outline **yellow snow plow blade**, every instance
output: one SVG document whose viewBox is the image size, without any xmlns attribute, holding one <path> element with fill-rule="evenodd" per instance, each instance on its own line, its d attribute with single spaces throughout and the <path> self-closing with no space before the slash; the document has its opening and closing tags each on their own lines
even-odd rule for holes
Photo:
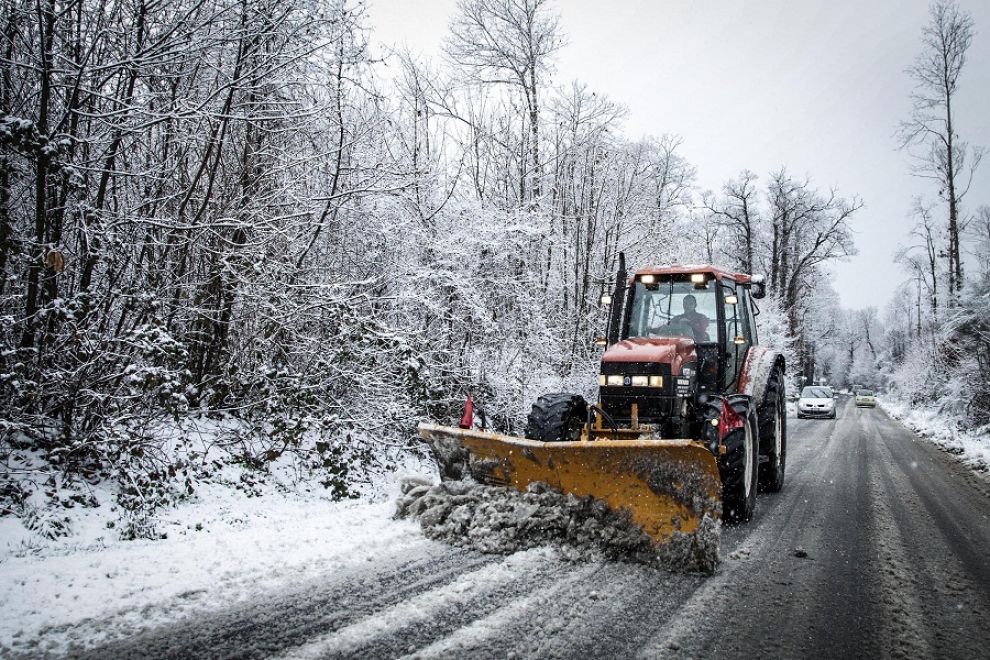
<svg viewBox="0 0 990 660">
<path fill-rule="evenodd" d="M 608 439 L 566 442 L 545 442 L 498 434 L 429 424 L 419 424 L 419 433 L 430 445 L 446 477 L 459 478 L 465 470 L 480 483 L 509 486 L 525 492 L 530 484 L 539 483 L 578 497 L 593 497 L 618 512 L 627 511 L 632 522 L 637 525 L 659 546 L 666 545 L 677 533 L 693 534 L 705 514 L 718 521 L 721 513 L 721 486 L 716 459 L 700 442 L 677 439 Z"/>
</svg>

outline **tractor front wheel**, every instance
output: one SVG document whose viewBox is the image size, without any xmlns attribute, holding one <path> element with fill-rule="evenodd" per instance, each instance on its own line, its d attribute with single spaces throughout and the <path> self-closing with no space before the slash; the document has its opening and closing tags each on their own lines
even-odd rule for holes
<svg viewBox="0 0 990 660">
<path fill-rule="evenodd" d="M 581 395 L 563 393 L 542 395 L 534 404 L 528 418 L 525 434 L 526 438 L 548 442 L 580 440 L 582 429 L 587 417 L 587 403 Z"/>
<path fill-rule="evenodd" d="M 746 420 L 743 426 L 728 433 L 723 440 L 727 452 L 719 457 L 719 468 L 723 486 L 723 519 L 730 523 L 738 523 L 748 521 L 754 514 L 758 481 L 759 452 L 757 417 L 749 398 L 730 398 L 729 402 L 735 412 Z"/>
</svg>

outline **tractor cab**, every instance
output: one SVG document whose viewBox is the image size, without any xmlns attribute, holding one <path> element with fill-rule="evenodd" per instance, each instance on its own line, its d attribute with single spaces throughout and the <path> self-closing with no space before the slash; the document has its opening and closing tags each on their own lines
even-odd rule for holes
<svg viewBox="0 0 990 660">
<path fill-rule="evenodd" d="M 658 275 L 651 273 L 640 273 L 631 282 L 631 302 L 626 329 L 626 337 L 645 338 L 680 337 L 690 339 L 697 343 L 710 343 L 717 332 L 718 307 L 717 302 L 717 286 L 702 273 L 685 275 Z"/>
<path fill-rule="evenodd" d="M 697 421 L 692 405 L 699 394 L 735 391 L 748 348 L 757 343 L 752 297 L 762 297 L 762 282 L 748 275 L 726 272 L 709 265 L 641 269 L 629 279 L 621 267 L 611 305 L 607 349 L 603 355 L 599 380 L 601 406 L 606 413 L 624 424 L 659 425 L 658 431 L 665 436 L 690 434 Z"/>
</svg>

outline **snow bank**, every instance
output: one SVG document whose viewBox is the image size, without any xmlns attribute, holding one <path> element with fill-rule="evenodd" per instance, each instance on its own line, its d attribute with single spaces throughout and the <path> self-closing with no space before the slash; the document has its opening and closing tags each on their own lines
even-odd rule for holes
<svg viewBox="0 0 990 660">
<path fill-rule="evenodd" d="M 964 429 L 944 413 L 928 408 L 912 406 L 902 402 L 878 398 L 878 403 L 886 412 L 922 437 L 927 439 L 946 451 L 955 455 L 960 461 L 979 472 L 990 473 L 990 424 L 970 430 Z"/>
<path fill-rule="evenodd" d="M 719 564 L 720 524 L 706 516 L 695 534 L 676 534 L 669 544 L 658 549 L 641 529 L 630 522 L 628 516 L 614 511 L 595 499 L 565 495 L 532 483 L 529 492 L 521 493 L 512 489 L 481 485 L 466 481 L 448 481 L 436 486 L 412 480 L 403 483 L 404 496 L 398 500 L 396 516 L 417 518 L 426 536 L 456 545 L 470 547 L 485 553 L 509 554 L 520 550 L 549 545 L 557 547 L 566 559 L 598 559 L 626 560 L 712 574 Z"/>
</svg>

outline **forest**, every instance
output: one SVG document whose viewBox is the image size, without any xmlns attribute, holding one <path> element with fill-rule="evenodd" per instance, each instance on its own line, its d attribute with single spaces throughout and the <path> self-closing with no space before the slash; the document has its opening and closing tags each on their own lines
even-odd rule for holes
<svg viewBox="0 0 990 660">
<path fill-rule="evenodd" d="M 5 0 L 0 19 L 0 501 L 3 514 L 23 515 L 33 494 L 70 506 L 94 504 L 85 484 L 111 484 L 124 518 L 121 535 L 149 536 L 154 510 L 195 493 L 200 480 L 229 478 L 242 490 L 268 479 L 273 467 L 344 499 L 421 448 L 414 439 L 418 421 L 456 419 L 469 392 L 498 430 L 519 432 L 532 400 L 548 391 L 594 392 L 604 317 L 599 300 L 613 280 L 620 251 L 632 266 L 704 262 L 766 275 L 770 296 L 760 304 L 760 340 L 786 352 L 792 390 L 805 382 L 870 385 L 912 405 L 938 408 L 964 426 L 979 426 L 990 414 L 990 208 L 968 209 L 963 199 L 983 151 L 964 142 L 965 127 L 952 126 L 952 102 L 975 26 L 954 3 L 936 2 L 909 73 L 918 85 L 913 112 L 899 129 L 906 164 L 919 174 L 913 228 L 906 222 L 900 255 L 906 283 L 887 307 L 847 311 L 829 283 L 831 268 L 856 251 L 853 229 L 865 201 L 782 166 L 770 172 L 743 171 L 715 191 L 699 190 L 679 136 L 662 132 L 636 141 L 623 135 L 624 105 L 582 84 L 549 82 L 566 33 L 556 5 L 548 0 L 459 0 L 440 61 L 375 48 L 363 4 L 342 0 Z"/>
</svg>

